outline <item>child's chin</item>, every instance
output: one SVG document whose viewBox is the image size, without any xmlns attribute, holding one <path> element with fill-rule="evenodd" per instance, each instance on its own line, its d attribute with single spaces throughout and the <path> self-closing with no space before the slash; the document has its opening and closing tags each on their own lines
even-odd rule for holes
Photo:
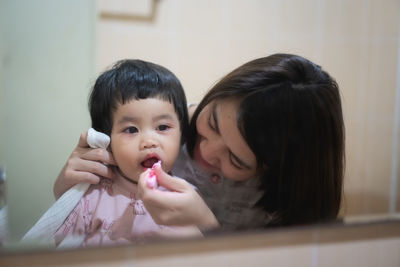
<svg viewBox="0 0 400 267">
<path fill-rule="evenodd" d="M 131 175 L 127 175 L 126 172 L 122 171 L 124 170 L 119 169 L 120 174 L 126 179 L 134 183 L 137 183 L 138 181 L 139 175 L 142 173 Z M 134 176 L 136 178 L 131 178 Z"/>
</svg>

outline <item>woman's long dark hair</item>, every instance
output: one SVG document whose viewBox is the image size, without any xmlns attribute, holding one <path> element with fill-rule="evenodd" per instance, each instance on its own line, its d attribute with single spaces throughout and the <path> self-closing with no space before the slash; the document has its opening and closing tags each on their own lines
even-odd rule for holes
<svg viewBox="0 0 400 267">
<path fill-rule="evenodd" d="M 210 102 L 228 98 L 239 98 L 241 102 L 237 115 L 237 125 L 242 135 L 253 152 L 256 156 L 263 188 L 266 192 L 258 204 L 268 212 L 278 218 L 273 224 L 280 225 L 287 225 L 322 222 L 335 219 L 339 211 L 341 201 L 345 159 L 344 149 L 345 145 L 344 140 L 345 136 L 340 95 L 337 83 L 319 66 L 300 56 L 285 54 L 277 54 L 251 61 L 234 70 L 217 83 L 206 95 L 197 108 L 190 123 L 188 146 L 189 152 L 192 156 L 197 137 L 196 121 L 201 110 Z"/>
</svg>

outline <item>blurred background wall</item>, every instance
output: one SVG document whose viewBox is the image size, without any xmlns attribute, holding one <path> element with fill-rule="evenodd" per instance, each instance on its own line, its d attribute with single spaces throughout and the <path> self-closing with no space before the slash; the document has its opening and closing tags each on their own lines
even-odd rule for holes
<svg viewBox="0 0 400 267">
<path fill-rule="evenodd" d="M 399 163 L 399 117 L 395 117 L 399 66 L 400 1 L 394 0 L 381 1 L 377 0 L 310 0 L 300 1 L 288 0 L 276 1 L 254 0 L 249 1 L 235 0 L 204 1 L 190 0 L 131 1 L 125 0 L 116 1 L 98 0 L 99 14 L 97 48 L 97 69 L 102 70 L 120 58 L 140 58 L 156 62 L 169 68 L 181 79 L 190 102 L 198 102 L 204 94 L 218 79 L 243 63 L 256 58 L 279 52 L 298 54 L 314 61 L 336 78 L 341 88 L 346 129 L 347 163 L 343 214 L 385 213 L 395 209 L 396 195 L 399 173 L 396 167 Z"/>
<path fill-rule="evenodd" d="M 54 202 L 53 185 L 56 177 L 78 141 L 80 133 L 89 126 L 90 121 L 87 109 L 87 95 L 95 74 L 95 39 L 96 5 L 95 1 L 81 0 L 64 1 L 42 0 L 35 1 L 25 0 L 0 0 L 0 164 L 5 164 L 7 171 L 7 198 L 9 209 L 9 227 L 12 237 L 20 238 Z"/>
<path fill-rule="evenodd" d="M 11 227 L 14 235 L 21 236 L 53 202 L 52 188 L 55 178 L 78 141 L 79 133 L 87 129 L 90 123 L 86 105 L 88 92 L 97 75 L 116 61 L 123 58 L 138 58 L 158 63 L 172 70 L 181 80 L 190 102 L 198 102 L 207 90 L 225 74 L 247 61 L 278 52 L 299 54 L 319 64 L 337 80 L 341 89 L 346 129 L 347 163 L 345 183 L 345 197 L 342 210 L 343 215 L 382 213 L 399 210 L 399 145 L 400 101 L 399 74 L 400 2 L 396 0 L 306 0 L 302 1 L 290 0 L 146 0 L 24 1 L 0 0 L 0 162 L 7 165 Z"/>
</svg>

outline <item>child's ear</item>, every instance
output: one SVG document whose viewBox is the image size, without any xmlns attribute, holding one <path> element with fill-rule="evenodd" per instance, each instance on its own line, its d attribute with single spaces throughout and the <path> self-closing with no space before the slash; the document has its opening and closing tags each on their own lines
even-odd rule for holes
<svg viewBox="0 0 400 267">
<path fill-rule="evenodd" d="M 112 142 L 110 140 L 110 143 L 108 147 L 106 149 L 110 154 L 111 152 L 113 159 L 114 157 L 112 150 L 112 145 L 111 147 Z M 113 166 L 116 167 L 117 167 L 117 165 Z M 116 161 L 115 164 L 117 164 Z M 115 159 L 114 160 L 115 162 Z"/>
</svg>

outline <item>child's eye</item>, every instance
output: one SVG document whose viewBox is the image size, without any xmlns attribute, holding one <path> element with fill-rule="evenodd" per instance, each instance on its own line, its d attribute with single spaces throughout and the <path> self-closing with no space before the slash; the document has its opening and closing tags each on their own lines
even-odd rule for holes
<svg viewBox="0 0 400 267">
<path fill-rule="evenodd" d="M 161 131 L 165 131 L 169 129 L 170 128 L 172 128 L 170 126 L 166 125 L 159 125 L 157 128 L 157 130 Z"/>
<path fill-rule="evenodd" d="M 129 133 L 131 134 L 139 132 L 138 131 L 138 129 L 136 127 L 132 126 L 129 127 L 124 130 L 124 132 Z"/>
</svg>

